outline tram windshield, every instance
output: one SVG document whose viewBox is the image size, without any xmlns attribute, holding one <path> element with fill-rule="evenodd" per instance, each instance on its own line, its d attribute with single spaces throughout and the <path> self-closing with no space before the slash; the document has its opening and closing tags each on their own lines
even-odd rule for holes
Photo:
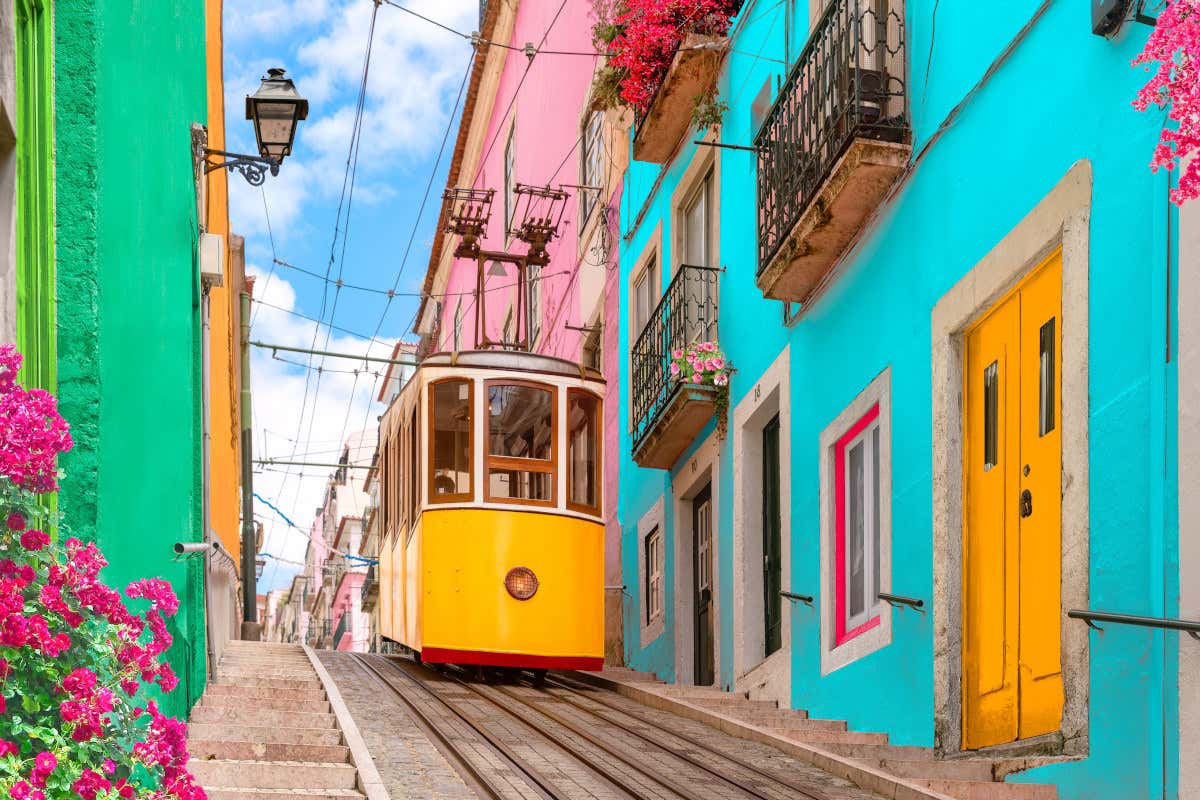
<svg viewBox="0 0 1200 800">
<path fill-rule="evenodd" d="M 495 499 L 550 503 L 554 502 L 555 474 L 555 391 L 551 388 L 527 384 L 488 382 L 487 460 L 488 464 L 487 486 L 489 498 Z"/>
</svg>

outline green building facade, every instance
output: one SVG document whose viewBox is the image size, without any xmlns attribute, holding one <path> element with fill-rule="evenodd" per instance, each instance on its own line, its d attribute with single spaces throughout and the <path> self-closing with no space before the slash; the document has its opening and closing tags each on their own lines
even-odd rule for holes
<svg viewBox="0 0 1200 800">
<path fill-rule="evenodd" d="M 197 192 L 191 144 L 191 123 L 207 120 L 204 0 L 71 0 L 53 6 L 53 110 L 55 127 L 53 213 L 56 364 L 60 410 L 72 425 L 76 447 L 60 461 L 65 475 L 59 497 L 65 534 L 96 541 L 111 563 L 104 574 L 108 584 L 119 587 L 144 576 L 169 580 L 182 601 L 178 615 L 169 622 L 175 642 L 167 656 L 180 678 L 179 688 L 162 703 L 166 712 L 182 716 L 202 692 L 206 674 L 202 560 L 176 561 L 173 543 L 202 540 L 201 346 Z"/>
</svg>

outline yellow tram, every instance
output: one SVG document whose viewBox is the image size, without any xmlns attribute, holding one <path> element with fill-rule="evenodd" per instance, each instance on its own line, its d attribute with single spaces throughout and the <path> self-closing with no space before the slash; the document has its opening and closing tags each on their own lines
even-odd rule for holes
<svg viewBox="0 0 1200 800">
<path fill-rule="evenodd" d="M 426 358 L 380 419 L 380 624 L 382 635 L 412 650 L 425 662 L 533 669 L 601 669 L 603 661 L 603 588 L 604 528 L 601 516 L 602 376 L 578 363 L 522 352 L 492 350 L 436 354 Z"/>
</svg>

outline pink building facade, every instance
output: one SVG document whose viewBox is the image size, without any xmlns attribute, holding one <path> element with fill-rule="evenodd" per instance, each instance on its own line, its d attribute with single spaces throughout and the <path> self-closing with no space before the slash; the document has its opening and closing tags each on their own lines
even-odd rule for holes
<svg viewBox="0 0 1200 800">
<path fill-rule="evenodd" d="M 417 324 L 425 353 L 477 349 L 480 329 L 493 342 L 527 341 L 532 352 L 584 363 L 610 376 L 604 407 L 604 508 L 606 520 L 606 659 L 621 662 L 622 601 L 619 526 L 617 521 L 619 292 L 616 260 L 621 179 L 628 152 L 628 121 L 619 113 L 592 110 L 589 93 L 598 58 L 560 53 L 591 53 L 592 4 L 587 0 L 566 0 L 565 4 L 488 2 L 481 23 L 481 36 L 516 49 L 482 45 L 478 50 L 446 189 L 494 190 L 491 215 L 481 249 L 524 256 L 529 246 L 510 235 L 510 228 L 520 225 L 528 200 L 519 187 L 528 186 L 564 191 L 561 222 L 548 248 L 549 264 L 528 269 L 524 320 L 518 300 L 518 274 L 514 264 L 491 263 L 485 270 L 482 305 L 477 300 L 477 261 L 454 258 L 455 235 L 436 234 Z M 528 42 L 541 51 L 530 60 L 522 49 Z M 546 201 L 535 208 L 547 211 Z"/>
</svg>

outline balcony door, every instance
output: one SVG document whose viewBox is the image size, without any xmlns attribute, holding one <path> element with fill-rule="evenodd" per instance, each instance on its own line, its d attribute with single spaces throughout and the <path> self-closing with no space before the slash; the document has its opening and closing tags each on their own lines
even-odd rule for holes
<svg viewBox="0 0 1200 800">
<path fill-rule="evenodd" d="M 682 246 L 682 264 L 701 267 L 716 267 L 716 213 L 712 171 L 709 170 L 698 183 L 682 209 L 681 221 L 683 229 Z M 717 331 L 715 310 L 717 282 L 714 273 L 699 270 L 688 273 L 686 290 L 686 331 L 680 331 L 688 341 L 716 341 Z"/>
<path fill-rule="evenodd" d="M 975 749 L 1059 731 L 1064 703 L 1061 646 L 1062 466 L 1061 407 L 1061 255 L 1057 255 L 994 307 L 965 337 L 966 416 L 964 430 L 965 522 L 963 548 L 963 747 Z"/>
</svg>

